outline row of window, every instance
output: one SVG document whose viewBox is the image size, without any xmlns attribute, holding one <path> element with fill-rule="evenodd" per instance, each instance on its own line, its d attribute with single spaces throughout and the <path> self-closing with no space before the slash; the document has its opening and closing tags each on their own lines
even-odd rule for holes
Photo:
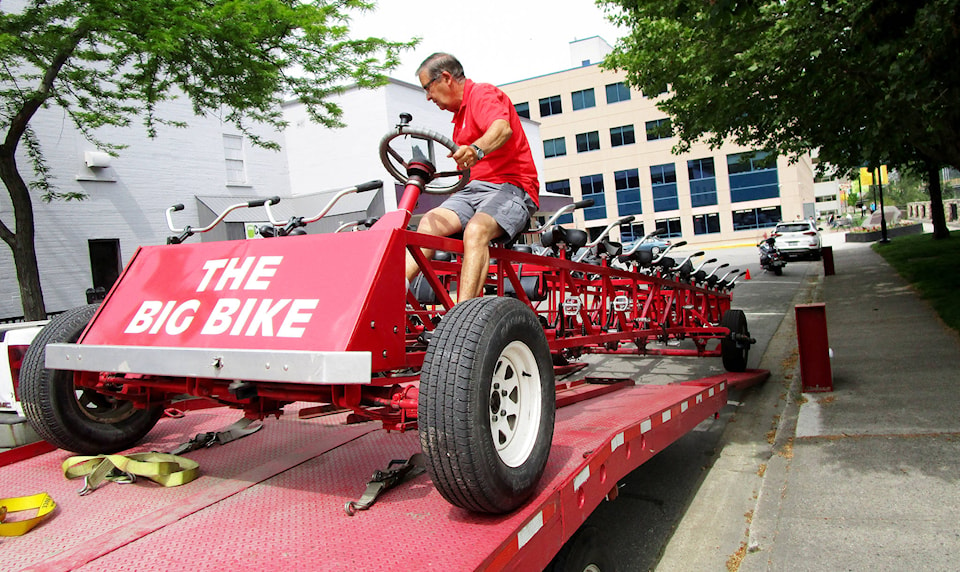
<svg viewBox="0 0 960 572">
<path fill-rule="evenodd" d="M 646 141 L 653 141 L 673 137 L 671 121 L 668 117 L 646 122 Z M 610 147 L 616 147 L 633 144 L 636 142 L 635 130 L 633 125 L 627 125 L 610 128 Z M 578 153 L 600 150 L 600 138 L 598 130 L 575 135 Z M 561 157 L 567 154 L 565 137 L 543 140 L 544 154 L 545 158 Z"/>
<path fill-rule="evenodd" d="M 782 221 L 781 206 L 747 209 L 731 212 L 731 221 L 733 230 L 751 230 L 772 227 Z M 720 226 L 720 212 L 692 215 L 692 225 L 695 236 L 721 233 Z M 656 229 L 662 230 L 661 238 L 678 238 L 682 237 L 681 222 L 680 217 L 674 217 L 654 220 Z M 642 238 L 646 234 L 643 223 L 620 224 L 620 239 L 623 244 Z M 603 227 L 598 227 L 590 231 L 600 232 Z"/>
<path fill-rule="evenodd" d="M 605 85 L 606 104 L 611 104 L 631 100 L 631 93 L 629 87 L 622 82 Z M 575 91 L 571 93 L 573 111 L 595 107 L 596 103 L 595 89 L 590 88 L 583 90 Z M 547 97 L 539 99 L 539 110 L 541 118 L 563 113 L 560 94 Z M 517 112 L 522 117 L 530 118 L 530 107 L 528 102 L 514 104 Z"/>
<path fill-rule="evenodd" d="M 730 189 L 730 199 L 732 203 L 779 197 L 779 180 L 775 162 L 764 153 L 753 152 L 727 155 Z M 701 158 L 687 161 L 691 207 L 718 205 L 714 158 Z M 665 212 L 679 209 L 678 190 L 675 163 L 650 166 L 651 192 L 655 212 Z M 639 169 L 634 168 L 613 172 L 619 216 L 642 214 Z M 594 199 L 594 205 L 583 210 L 586 221 L 607 218 L 603 174 L 593 174 L 579 177 L 582 199 Z M 571 196 L 571 189 L 569 179 L 545 182 L 546 191 Z M 744 170 L 743 165 L 748 165 L 750 170 Z"/>
</svg>

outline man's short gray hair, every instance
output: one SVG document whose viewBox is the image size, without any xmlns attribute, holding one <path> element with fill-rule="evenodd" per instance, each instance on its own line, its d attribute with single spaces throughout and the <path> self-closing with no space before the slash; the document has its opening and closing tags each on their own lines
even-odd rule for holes
<svg viewBox="0 0 960 572">
<path fill-rule="evenodd" d="M 429 56 L 421 63 L 416 72 L 417 77 L 421 72 L 426 71 L 431 79 L 435 79 L 440 76 L 443 72 L 448 72 L 454 79 L 459 81 L 465 78 L 464 70 L 461 64 L 453 55 L 446 53 L 438 52 Z"/>
</svg>

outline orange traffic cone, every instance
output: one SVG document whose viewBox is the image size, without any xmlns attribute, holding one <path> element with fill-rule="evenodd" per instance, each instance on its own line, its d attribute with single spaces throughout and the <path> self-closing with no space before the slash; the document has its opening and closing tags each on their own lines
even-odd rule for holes
<svg viewBox="0 0 960 572">
<path fill-rule="evenodd" d="M 751 275 L 749 269 L 749 267 L 746 271 L 745 278 L 745 280 L 749 280 L 751 279 Z"/>
</svg>

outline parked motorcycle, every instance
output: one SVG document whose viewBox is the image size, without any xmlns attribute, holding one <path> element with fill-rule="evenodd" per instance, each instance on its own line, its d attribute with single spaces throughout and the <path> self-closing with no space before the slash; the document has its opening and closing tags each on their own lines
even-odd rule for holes
<svg viewBox="0 0 960 572">
<path fill-rule="evenodd" d="M 771 271 L 778 276 L 782 275 L 786 262 L 778 248 L 775 245 L 775 238 L 771 237 L 761 241 L 758 245 L 760 253 L 760 264 L 762 268 L 767 271 Z"/>
</svg>

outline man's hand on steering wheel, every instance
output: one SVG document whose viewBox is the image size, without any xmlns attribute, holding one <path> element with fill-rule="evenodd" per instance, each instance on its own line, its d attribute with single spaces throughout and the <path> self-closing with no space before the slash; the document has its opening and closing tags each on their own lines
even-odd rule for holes
<svg viewBox="0 0 960 572">
<path fill-rule="evenodd" d="M 471 168 L 477 164 L 480 159 L 477 150 L 471 145 L 461 145 L 456 151 L 449 154 L 448 157 L 453 159 L 461 170 Z"/>
</svg>

